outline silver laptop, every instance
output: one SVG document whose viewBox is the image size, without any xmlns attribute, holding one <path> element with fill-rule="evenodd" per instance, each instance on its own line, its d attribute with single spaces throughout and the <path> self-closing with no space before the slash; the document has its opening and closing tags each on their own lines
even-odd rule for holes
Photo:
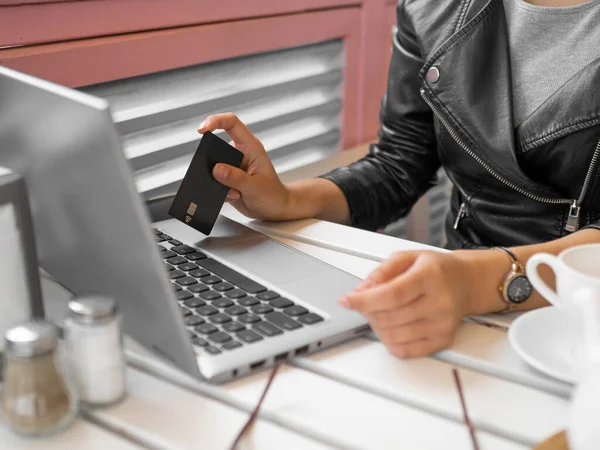
<svg viewBox="0 0 600 450">
<path fill-rule="evenodd" d="M 221 216 L 209 238 L 175 220 L 150 224 L 147 212 L 137 192 L 106 101 L 20 73 L 0 67 L 0 164 L 24 175 L 30 195 L 40 265 L 76 295 L 95 293 L 111 295 L 118 300 L 124 320 L 124 331 L 145 346 L 194 376 L 216 382 L 234 379 L 270 366 L 278 361 L 313 352 L 351 338 L 369 329 L 363 316 L 338 306 L 338 298 L 358 285 L 359 279 Z"/>
</svg>

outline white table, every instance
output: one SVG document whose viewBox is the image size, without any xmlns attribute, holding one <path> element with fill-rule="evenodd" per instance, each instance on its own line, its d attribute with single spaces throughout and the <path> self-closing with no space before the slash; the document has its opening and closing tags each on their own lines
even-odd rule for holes
<svg viewBox="0 0 600 450">
<path fill-rule="evenodd" d="M 483 450 L 519 450 L 528 448 L 565 427 L 570 386 L 540 374 L 521 361 L 508 345 L 506 329 L 514 317 L 490 315 L 463 323 L 451 348 L 429 358 L 402 361 L 394 357 L 371 335 L 307 357 L 296 358 L 285 365 L 277 377 L 261 410 L 260 418 L 244 448 L 265 450 L 296 449 L 470 449 L 471 445 L 451 373 L 453 366 L 459 369 L 469 412 Z M 93 449 L 117 450 L 134 448 L 227 450 L 259 397 L 268 376 L 268 371 L 222 386 L 205 385 L 160 361 L 133 342 L 127 342 L 129 397 L 115 407 L 84 412 L 65 433 L 43 440 L 24 440 L 0 426 L 0 449 Z M 226 206 L 224 214 L 363 279 L 378 263 L 395 251 L 429 248 L 425 245 L 316 220 L 271 224 L 252 222 Z M 283 176 L 284 180 L 312 176 L 359 158 L 367 150 L 363 148 L 341 153 L 319 164 Z M 68 293 L 55 284 L 43 279 L 46 309 L 52 319 L 60 321 L 65 312 Z"/>
<path fill-rule="evenodd" d="M 258 422 L 245 448 L 264 449 L 315 449 L 336 448 L 359 449 L 447 449 L 471 448 L 451 373 L 452 366 L 459 368 L 471 419 L 475 425 L 482 449 L 525 449 L 564 428 L 571 387 L 542 375 L 525 365 L 509 347 L 505 331 L 506 319 L 483 317 L 478 322 L 492 322 L 492 326 L 473 323 L 463 324 L 452 348 L 429 358 L 402 361 L 390 355 L 374 337 L 364 337 L 308 357 L 297 358 L 285 365 L 276 379 L 265 402 Z M 87 412 L 65 432 L 46 440 L 27 440 L 16 437 L 4 428 L 0 428 L 0 449 L 126 449 L 140 447 L 167 449 L 226 449 L 256 402 L 268 375 L 267 371 L 223 386 L 211 386 L 199 382 L 154 358 L 134 343 L 129 343 L 128 398 L 116 407 Z M 225 214 L 273 236 L 292 246 L 363 278 L 384 258 L 394 251 L 424 246 L 413 243 L 325 222 L 312 220 L 293 223 L 261 224 L 250 222 L 227 207 Z M 44 280 L 46 302 L 55 318 L 63 313 L 67 295 L 61 288 Z"/>
</svg>

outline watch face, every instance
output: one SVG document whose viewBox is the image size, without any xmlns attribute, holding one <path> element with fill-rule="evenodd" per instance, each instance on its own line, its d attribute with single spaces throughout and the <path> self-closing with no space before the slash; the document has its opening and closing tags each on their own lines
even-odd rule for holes
<svg viewBox="0 0 600 450">
<path fill-rule="evenodd" d="M 519 275 L 512 279 L 508 284 L 506 291 L 507 296 L 510 301 L 514 303 L 522 303 L 527 300 L 530 296 L 532 292 L 532 286 L 527 277 L 523 275 Z"/>
</svg>

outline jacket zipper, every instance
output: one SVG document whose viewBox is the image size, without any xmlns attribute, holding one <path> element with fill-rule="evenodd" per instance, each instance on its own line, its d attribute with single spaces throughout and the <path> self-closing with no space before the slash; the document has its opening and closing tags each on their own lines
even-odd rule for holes
<svg viewBox="0 0 600 450">
<path fill-rule="evenodd" d="M 459 224 L 461 219 L 466 215 L 466 206 L 465 202 L 462 202 L 459 208 L 459 210 L 453 226 L 454 230 L 458 229 Z"/>
<path fill-rule="evenodd" d="M 509 181 L 497 173 L 479 156 L 468 147 L 460 138 L 449 125 L 445 118 L 440 114 L 438 110 L 429 99 L 425 96 L 425 89 L 421 87 L 420 92 L 421 96 L 425 102 L 431 109 L 435 115 L 458 145 L 488 171 L 492 176 L 505 185 L 525 196 L 538 202 L 550 204 L 570 204 L 569 214 L 565 228 L 566 231 L 573 232 L 577 230 L 579 226 L 580 212 L 581 205 L 584 199 L 592 179 L 600 154 L 600 140 L 597 144 L 580 195 L 578 199 L 559 199 L 548 197 L 537 196 L 530 193 Z M 466 211 L 462 203 L 455 224 L 455 230 L 460 220 Z"/>
</svg>

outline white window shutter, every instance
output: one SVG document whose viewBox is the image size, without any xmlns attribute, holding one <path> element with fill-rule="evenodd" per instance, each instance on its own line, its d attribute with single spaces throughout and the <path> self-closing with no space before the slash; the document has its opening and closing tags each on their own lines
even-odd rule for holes
<svg viewBox="0 0 600 450">
<path fill-rule="evenodd" d="M 219 112 L 233 111 L 241 118 L 264 144 L 277 170 L 281 173 L 320 160 L 339 149 L 341 144 L 340 134 L 344 54 L 342 40 L 336 40 L 317 44 L 234 58 L 83 87 L 83 91 L 110 101 L 114 120 L 121 135 L 125 153 L 133 172 L 138 190 L 145 200 L 175 192 L 186 171 L 200 138 L 195 129 L 206 116 Z M 225 133 L 216 133 L 227 141 Z"/>
</svg>

